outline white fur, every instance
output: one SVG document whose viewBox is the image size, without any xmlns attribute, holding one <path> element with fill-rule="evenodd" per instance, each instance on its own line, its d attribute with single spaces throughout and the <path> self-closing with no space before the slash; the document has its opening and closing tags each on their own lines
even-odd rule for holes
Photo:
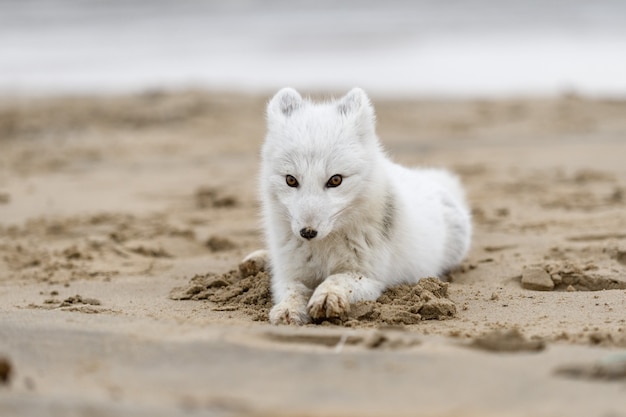
<svg viewBox="0 0 626 417">
<path fill-rule="evenodd" d="M 356 87 L 340 100 L 321 104 L 304 100 L 294 89 L 286 88 L 278 92 L 268 104 L 267 113 L 268 131 L 262 151 L 261 196 L 272 280 L 272 291 L 275 304 L 270 313 L 271 323 L 304 324 L 315 318 L 344 316 L 355 301 L 377 299 L 385 289 L 396 284 L 417 282 L 420 278 L 439 275 L 458 264 L 467 253 L 471 238 L 471 219 L 458 178 L 442 169 L 411 169 L 395 164 L 386 157 L 376 136 L 374 112 L 367 95 Z M 337 188 L 327 188 L 327 181 L 335 174 L 341 174 L 344 180 Z M 316 229 L 317 236 L 308 240 L 299 235 L 302 228 Z M 296 177 L 299 187 L 289 187 L 286 182 L 286 175 Z"/>
</svg>

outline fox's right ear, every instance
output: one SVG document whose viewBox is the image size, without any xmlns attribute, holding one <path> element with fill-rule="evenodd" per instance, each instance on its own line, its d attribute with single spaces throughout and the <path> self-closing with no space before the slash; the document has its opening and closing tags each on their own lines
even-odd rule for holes
<svg viewBox="0 0 626 417">
<path fill-rule="evenodd" d="M 299 93 L 292 88 L 287 87 L 278 91 L 270 101 L 267 108 L 267 115 L 269 119 L 279 116 L 283 118 L 288 117 L 296 110 L 302 106 L 303 100 Z"/>
</svg>

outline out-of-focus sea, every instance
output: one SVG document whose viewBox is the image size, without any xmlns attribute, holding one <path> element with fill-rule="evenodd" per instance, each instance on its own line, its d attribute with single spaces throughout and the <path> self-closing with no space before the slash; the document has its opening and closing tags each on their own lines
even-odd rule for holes
<svg viewBox="0 0 626 417">
<path fill-rule="evenodd" d="M 343 90 L 357 85 L 378 94 L 393 95 L 463 96 L 548 95 L 570 92 L 593 95 L 626 97 L 626 0 L 377 0 L 328 0 L 306 1 L 282 0 L 0 0 L 0 94 L 100 93 L 196 87 L 221 90 L 264 92 L 288 85 L 305 90 Z"/>
</svg>

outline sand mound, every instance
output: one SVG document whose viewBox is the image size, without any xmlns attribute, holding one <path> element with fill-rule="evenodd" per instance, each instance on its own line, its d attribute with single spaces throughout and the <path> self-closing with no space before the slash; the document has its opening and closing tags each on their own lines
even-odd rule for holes
<svg viewBox="0 0 626 417">
<path fill-rule="evenodd" d="M 579 291 L 598 291 L 607 290 L 626 289 L 626 281 L 606 276 L 600 273 L 591 272 L 598 268 L 594 265 L 583 266 L 567 262 L 562 262 L 549 265 L 545 268 L 550 274 L 553 281 L 557 289 L 562 289 L 573 288 Z"/>
<path fill-rule="evenodd" d="M 545 343 L 541 340 L 527 340 L 521 332 L 517 329 L 511 329 L 506 331 L 500 330 L 492 331 L 475 338 L 470 346 L 480 349 L 495 352 L 510 352 L 533 351 L 542 351 L 545 347 Z"/>
<path fill-rule="evenodd" d="M 541 267 L 530 267 L 524 270 L 521 276 L 521 283 L 523 288 L 531 290 L 544 291 L 558 290 L 559 291 L 588 291 L 621 290 L 626 289 L 626 281 L 610 276 L 604 271 L 600 270 L 600 267 L 594 263 L 575 263 L 568 261 L 556 261 Z M 620 258 L 622 252 L 615 251 L 616 255 L 611 255 L 621 263 Z"/>
<path fill-rule="evenodd" d="M 414 285 L 403 285 L 389 289 L 377 300 L 360 302 L 351 306 L 351 311 L 344 320 L 336 319 L 322 321 L 317 324 L 336 324 L 350 327 L 363 326 L 415 324 L 423 320 L 435 319 L 440 320 L 456 316 L 456 305 L 448 298 L 448 284 L 436 278 L 427 278 Z M 265 271 L 250 267 L 243 263 L 238 270 L 232 270 L 224 274 L 209 274 L 193 276 L 187 286 L 173 288 L 169 295 L 172 300 L 209 300 L 217 305 L 214 309 L 220 311 L 243 311 L 257 321 L 267 321 L 272 304 L 269 274 Z"/>
<path fill-rule="evenodd" d="M 255 321 L 267 321 L 269 312 L 272 305 L 270 289 L 270 279 L 268 273 L 264 271 L 260 271 L 253 275 L 242 276 L 239 271 L 233 270 L 224 274 L 194 275 L 187 286 L 174 288 L 170 293 L 170 298 L 174 300 L 208 300 L 217 304 L 216 310 L 226 311 L 231 310 L 240 310 L 251 316 Z"/>
<path fill-rule="evenodd" d="M 448 297 L 448 284 L 436 278 L 424 278 L 414 285 L 403 285 L 388 289 L 375 301 L 368 301 L 356 303 L 352 307 L 345 325 L 352 326 L 364 323 L 368 323 L 376 325 L 383 324 L 394 325 L 415 324 L 423 320 L 440 320 L 456 317 L 456 305 Z"/>
</svg>

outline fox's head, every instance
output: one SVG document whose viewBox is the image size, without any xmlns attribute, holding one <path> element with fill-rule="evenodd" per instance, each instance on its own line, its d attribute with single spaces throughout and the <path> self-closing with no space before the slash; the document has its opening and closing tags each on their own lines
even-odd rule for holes
<svg viewBox="0 0 626 417">
<path fill-rule="evenodd" d="M 284 88 L 273 97 L 267 107 L 268 130 L 262 153 L 262 193 L 273 202 L 269 209 L 279 211 L 282 217 L 289 219 L 292 231 L 298 238 L 320 240 L 354 220 L 351 214 L 367 197 L 371 184 L 376 181 L 376 169 L 382 153 L 375 131 L 375 118 L 373 109 L 367 96 L 362 89 L 355 88 L 339 100 L 325 103 L 316 103 L 303 99 L 298 92 L 290 88 Z"/>
</svg>

